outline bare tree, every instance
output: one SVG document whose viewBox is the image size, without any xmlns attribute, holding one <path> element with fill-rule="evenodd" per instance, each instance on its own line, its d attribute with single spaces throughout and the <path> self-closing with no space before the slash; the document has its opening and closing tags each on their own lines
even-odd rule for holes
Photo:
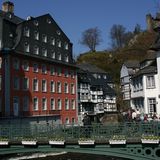
<svg viewBox="0 0 160 160">
<path fill-rule="evenodd" d="M 99 45 L 102 40 L 101 39 L 101 31 L 96 27 L 94 28 L 90 28 L 86 30 L 82 33 L 82 38 L 80 42 L 81 44 L 86 46 L 90 48 L 89 49 L 93 52 L 97 51 L 96 50 L 96 47 Z"/>
<path fill-rule="evenodd" d="M 123 25 L 118 25 L 114 24 L 111 29 L 110 31 L 110 35 L 112 42 L 112 47 L 115 48 L 122 48 L 124 45 L 124 41 L 125 29 L 126 31 L 125 27 L 121 26 Z"/>
</svg>

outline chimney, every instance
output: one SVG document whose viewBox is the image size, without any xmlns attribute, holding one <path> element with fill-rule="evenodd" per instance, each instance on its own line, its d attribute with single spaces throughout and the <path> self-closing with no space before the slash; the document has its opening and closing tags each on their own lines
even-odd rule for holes
<svg viewBox="0 0 160 160">
<path fill-rule="evenodd" d="M 14 13 L 14 4 L 12 2 L 8 1 L 7 1 L 3 3 L 2 6 L 2 11 L 6 12 L 6 13 L 10 12 L 8 13 Z"/>
</svg>

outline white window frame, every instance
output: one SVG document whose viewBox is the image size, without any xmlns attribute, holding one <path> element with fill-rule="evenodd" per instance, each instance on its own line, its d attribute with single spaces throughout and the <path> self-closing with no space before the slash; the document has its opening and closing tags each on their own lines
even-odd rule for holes
<svg viewBox="0 0 160 160">
<path fill-rule="evenodd" d="M 56 99 L 52 98 L 50 100 L 50 109 L 52 110 L 56 110 L 55 105 L 55 100 Z"/>
<path fill-rule="evenodd" d="M 62 101 L 59 97 L 57 100 L 57 106 L 58 108 L 56 109 L 61 110 L 62 110 Z"/>
<path fill-rule="evenodd" d="M 75 86 L 72 82 L 71 85 L 71 94 L 75 94 Z"/>
<path fill-rule="evenodd" d="M 67 97 L 65 100 L 65 110 L 69 110 L 69 99 Z"/>
<path fill-rule="evenodd" d="M 47 98 L 43 97 L 42 100 L 42 110 L 44 110 L 42 111 L 47 110 Z"/>
<path fill-rule="evenodd" d="M 22 67 L 24 71 L 29 71 L 29 63 L 26 59 L 24 62 L 23 60 L 23 64 Z"/>
<path fill-rule="evenodd" d="M 38 73 L 38 64 L 37 63 L 33 63 L 33 72 Z"/>
<path fill-rule="evenodd" d="M 46 34 L 42 34 L 42 42 L 47 43 L 47 35 Z"/>
<path fill-rule="evenodd" d="M 38 91 L 39 87 L 38 86 L 38 80 L 39 79 L 35 78 L 33 80 L 33 91 Z"/>
<path fill-rule="evenodd" d="M 58 81 L 57 84 L 57 93 L 62 93 L 62 86 L 61 82 Z"/>
<path fill-rule="evenodd" d="M 40 82 L 43 82 L 41 83 L 42 85 L 42 92 L 47 92 L 47 80 L 44 79 Z"/>
<path fill-rule="evenodd" d="M 38 99 L 39 98 L 35 97 L 33 99 L 33 110 L 36 111 L 38 110 Z M 36 99 L 36 103 L 35 101 Z"/>
<path fill-rule="evenodd" d="M 39 48 L 36 44 L 34 47 L 34 51 L 32 52 L 36 55 L 39 55 Z"/>
<path fill-rule="evenodd" d="M 50 66 L 50 75 L 55 75 L 55 66 Z"/>
<path fill-rule="evenodd" d="M 65 83 L 64 84 L 64 93 L 69 93 L 69 86 L 67 82 Z"/>
<path fill-rule="evenodd" d="M 28 90 L 29 88 L 29 78 L 28 77 L 24 77 L 23 80 L 23 88 L 24 90 Z"/>
<path fill-rule="evenodd" d="M 37 40 L 39 40 L 39 32 L 38 31 L 34 31 L 34 38 Z"/>
<path fill-rule="evenodd" d="M 41 67 L 42 74 L 47 74 L 47 66 L 44 64 L 42 64 Z"/>
<path fill-rule="evenodd" d="M 147 89 L 153 88 L 157 87 L 155 85 L 155 76 L 153 75 L 149 75 L 147 76 L 146 77 L 146 85 Z"/>
<path fill-rule="evenodd" d="M 71 99 L 71 109 L 74 110 L 75 110 L 76 107 L 74 106 L 76 106 L 75 103 L 76 102 L 75 99 Z"/>
<path fill-rule="evenodd" d="M 53 94 L 55 91 L 55 83 L 52 79 L 52 81 L 50 81 L 50 90 Z"/>
</svg>

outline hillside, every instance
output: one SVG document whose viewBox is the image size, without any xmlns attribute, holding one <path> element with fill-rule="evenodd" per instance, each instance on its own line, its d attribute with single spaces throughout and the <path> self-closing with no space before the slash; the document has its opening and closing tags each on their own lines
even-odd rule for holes
<svg viewBox="0 0 160 160">
<path fill-rule="evenodd" d="M 129 45 L 121 49 L 114 51 L 108 51 L 90 52 L 84 53 L 79 56 L 77 60 L 77 63 L 80 63 L 85 62 L 93 64 L 111 74 L 115 83 L 119 85 L 120 70 L 123 63 L 127 60 L 143 60 L 146 54 L 150 47 L 154 42 L 156 35 L 155 33 L 143 32 L 138 35 L 137 35 L 130 41 Z"/>
</svg>

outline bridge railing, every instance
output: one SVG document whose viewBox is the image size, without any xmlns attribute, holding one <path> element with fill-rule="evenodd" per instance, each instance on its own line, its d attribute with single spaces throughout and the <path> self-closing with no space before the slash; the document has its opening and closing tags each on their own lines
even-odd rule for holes
<svg viewBox="0 0 160 160">
<path fill-rule="evenodd" d="M 126 137 L 128 139 L 140 139 L 142 135 L 149 135 L 160 136 L 160 122 L 140 123 L 136 123 L 132 122 L 134 123 L 124 123 L 110 124 L 104 125 L 98 124 L 94 124 L 90 126 L 84 126 L 64 125 L 46 125 L 38 124 L 32 125 L 26 124 L 28 125 L 22 124 L 21 125 L 15 124 L 17 125 L 13 124 L 8 125 L 2 124 L 0 126 L 0 138 L 7 138 L 12 141 L 19 141 L 25 138 L 34 138 L 40 140 L 47 140 L 57 138 L 62 138 L 66 140 L 77 140 L 80 138 L 86 138 L 84 137 L 91 138 L 97 140 L 106 140 L 110 138 L 114 135 L 122 135 Z"/>
</svg>

